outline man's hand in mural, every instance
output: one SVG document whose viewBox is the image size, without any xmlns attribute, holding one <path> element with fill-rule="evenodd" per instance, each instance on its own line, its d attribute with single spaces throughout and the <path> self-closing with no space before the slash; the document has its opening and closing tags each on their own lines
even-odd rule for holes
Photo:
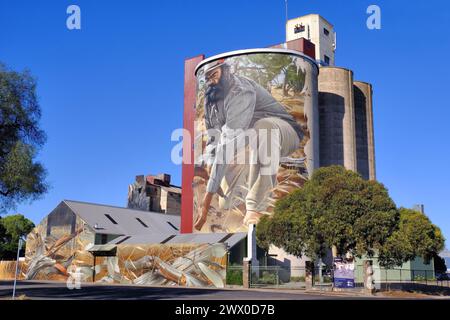
<svg viewBox="0 0 450 320">
<path fill-rule="evenodd" d="M 201 215 L 197 217 L 197 221 L 195 223 L 194 228 L 199 231 L 200 231 L 207 219 L 208 212 L 211 204 L 212 198 L 214 194 L 209 192 L 206 192 L 206 193 L 203 200 L 203 204 L 202 208 Z"/>
<path fill-rule="evenodd" d="M 199 177 L 205 180 L 206 181 L 208 181 L 210 173 L 210 166 L 205 167 L 207 168 L 203 167 L 196 167 L 194 173 L 194 175 Z"/>
<path fill-rule="evenodd" d="M 262 213 L 256 211 L 252 211 L 248 210 L 243 220 L 244 225 L 248 226 L 251 224 L 258 224 L 258 223 L 263 215 Z"/>
</svg>

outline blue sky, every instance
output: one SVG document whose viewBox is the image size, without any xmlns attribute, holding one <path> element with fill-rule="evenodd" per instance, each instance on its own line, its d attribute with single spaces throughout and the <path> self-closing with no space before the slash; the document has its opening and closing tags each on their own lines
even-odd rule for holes
<svg viewBox="0 0 450 320">
<path fill-rule="evenodd" d="M 195 1 L 102 1 L 72 0 L 46 1 L 0 0 L 0 60 L 17 71 L 28 67 L 38 80 L 38 93 L 43 112 L 42 125 L 49 139 L 38 157 L 48 169 L 51 189 L 42 199 L 26 205 L 20 205 L 17 210 L 37 223 L 64 198 L 122 206 L 126 206 L 127 186 L 134 181 L 135 175 L 164 172 L 172 174 L 174 184 L 181 184 L 181 167 L 170 163 L 170 151 L 174 144 L 170 139 L 171 131 L 182 126 L 183 94 L 183 59 L 203 53 L 208 56 L 236 49 L 264 47 L 285 41 L 284 1 Z M 398 206 L 410 207 L 417 203 L 425 203 L 425 210 L 434 223 L 440 226 L 449 242 L 450 164 L 450 108 L 447 96 L 450 77 L 448 22 L 450 18 L 450 3 L 444 0 L 420 2 L 402 1 L 291 1 L 289 5 L 289 18 L 317 12 L 334 24 L 338 37 L 336 64 L 353 70 L 355 79 L 370 82 L 374 85 L 374 111 L 377 179 L 386 185 Z M 66 9 L 71 3 L 81 7 L 82 30 L 69 31 L 66 27 Z M 366 9 L 372 3 L 381 7 L 382 30 L 369 30 L 366 26 Z"/>
</svg>

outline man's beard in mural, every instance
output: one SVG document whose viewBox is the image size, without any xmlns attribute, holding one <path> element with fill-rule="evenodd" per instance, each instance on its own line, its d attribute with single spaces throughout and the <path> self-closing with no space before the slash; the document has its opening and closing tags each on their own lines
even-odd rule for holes
<svg viewBox="0 0 450 320">
<path fill-rule="evenodd" d="M 213 106 L 214 105 L 216 105 L 219 100 L 223 100 L 225 95 L 224 94 L 223 86 L 219 84 L 215 85 L 209 85 L 205 93 L 205 97 L 206 107 L 209 108 Z"/>
<path fill-rule="evenodd" d="M 209 85 L 206 90 L 205 95 L 205 104 L 206 108 L 210 108 L 215 105 L 217 106 L 221 101 L 222 104 L 229 89 L 233 83 L 229 68 L 225 67 L 222 67 L 222 74 L 218 84 L 216 85 Z"/>
</svg>

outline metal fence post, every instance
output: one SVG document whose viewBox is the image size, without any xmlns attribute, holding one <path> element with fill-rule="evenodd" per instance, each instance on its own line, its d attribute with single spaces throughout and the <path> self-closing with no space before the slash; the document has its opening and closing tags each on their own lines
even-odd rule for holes
<svg viewBox="0 0 450 320">
<path fill-rule="evenodd" d="M 389 287 L 388 284 L 388 269 L 385 269 L 385 288 L 387 291 Z"/>
<path fill-rule="evenodd" d="M 279 287 L 279 270 L 281 269 L 277 269 L 276 275 L 278 275 L 276 277 L 277 287 Z"/>
<path fill-rule="evenodd" d="M 22 238 L 19 238 L 17 253 L 16 261 L 16 265 L 14 282 L 13 287 L 12 300 L 16 299 L 15 298 L 17 281 L 19 265 L 20 251 L 23 242 Z"/>
</svg>

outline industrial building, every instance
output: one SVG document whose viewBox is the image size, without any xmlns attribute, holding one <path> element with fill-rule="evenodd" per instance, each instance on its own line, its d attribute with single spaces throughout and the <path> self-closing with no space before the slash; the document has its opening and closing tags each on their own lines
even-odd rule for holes
<svg viewBox="0 0 450 320">
<path fill-rule="evenodd" d="M 298 17 L 287 21 L 286 28 L 286 42 L 287 42 L 303 38 L 308 40 L 315 45 L 315 57 L 319 65 L 328 65 L 335 66 L 336 34 L 334 30 L 334 26 L 324 18 L 317 14 L 309 14 L 304 16 Z"/>
<path fill-rule="evenodd" d="M 26 254 L 21 277 L 28 280 L 48 280 L 65 281 L 69 278 L 83 282 L 98 282 L 132 284 L 163 285 L 181 284 L 191 286 L 209 286 L 224 287 L 226 268 L 227 264 L 242 260 L 245 255 L 245 233 L 183 235 L 179 233 L 180 216 L 68 200 L 64 200 L 41 221 L 27 237 Z"/>
<path fill-rule="evenodd" d="M 171 214 L 180 214 L 181 202 L 181 187 L 170 184 L 171 176 L 168 174 L 161 174 L 157 175 L 148 175 L 146 176 L 142 175 L 136 176 L 136 181 L 128 186 L 128 196 L 127 207 L 131 209 L 136 209 Z"/>
</svg>

